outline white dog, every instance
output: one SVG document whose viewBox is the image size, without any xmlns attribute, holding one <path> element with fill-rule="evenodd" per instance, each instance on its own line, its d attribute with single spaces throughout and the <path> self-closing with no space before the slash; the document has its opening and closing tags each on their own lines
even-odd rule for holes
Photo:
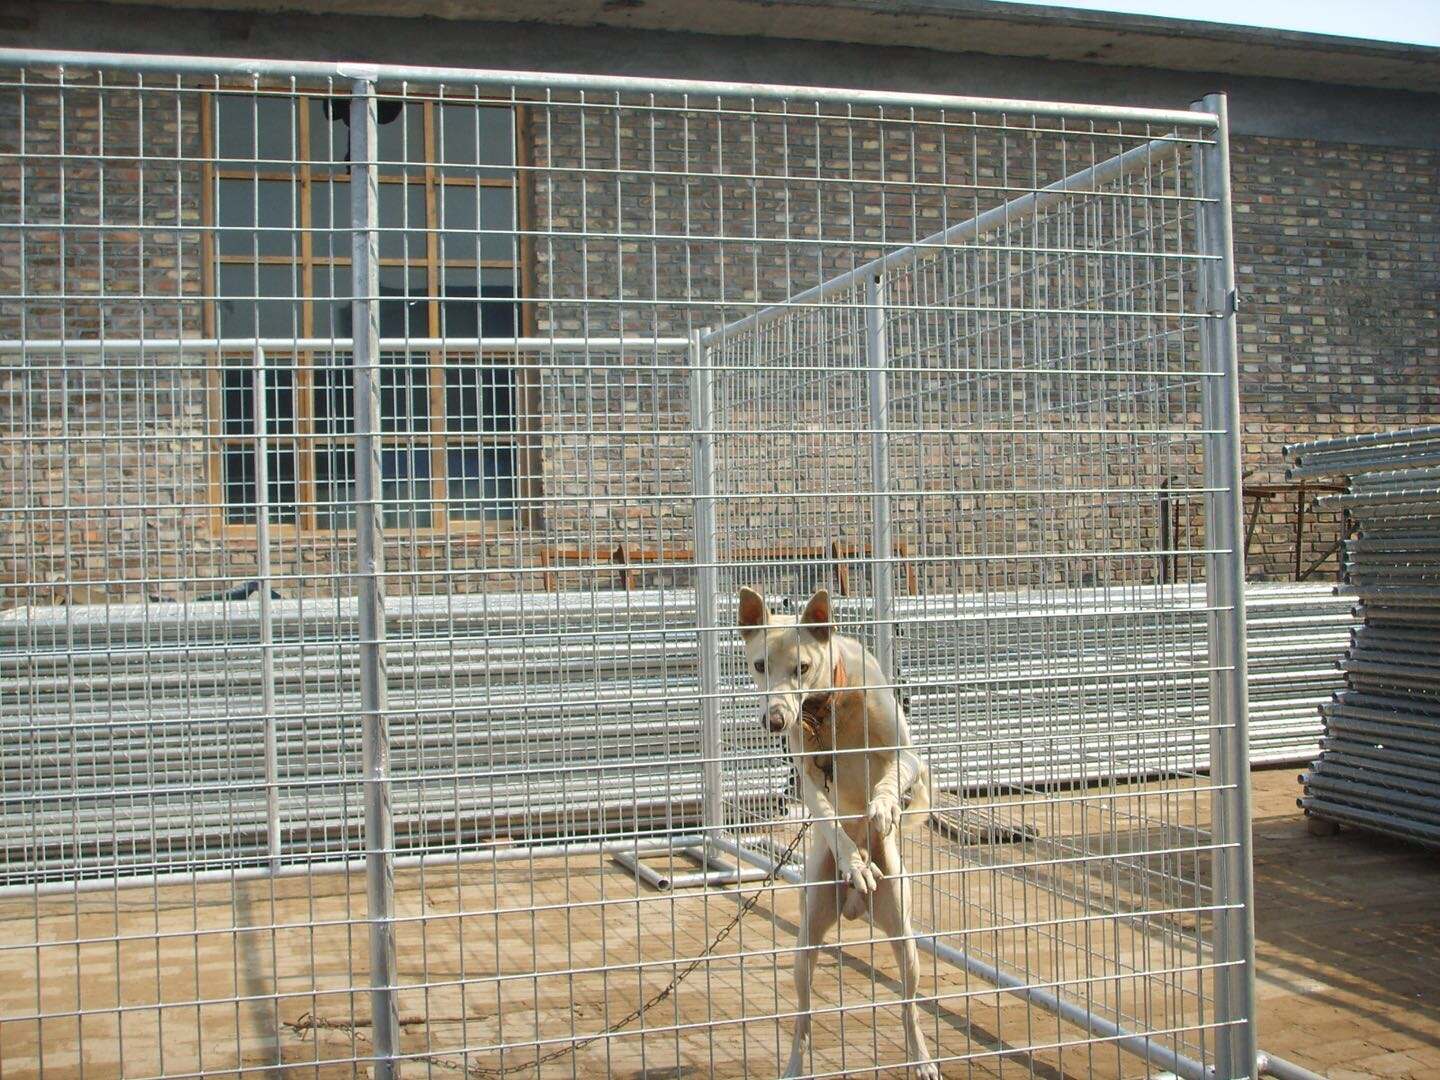
<svg viewBox="0 0 1440 1080">
<path fill-rule="evenodd" d="M 811 1032 L 811 985 L 819 947 L 841 913 L 852 920 L 871 910 L 874 924 L 890 939 L 899 965 L 904 997 L 902 1015 L 908 1055 L 920 1080 L 938 1080 L 939 1070 L 931 1060 L 914 1001 L 918 983 L 918 954 L 910 918 L 910 892 L 900 855 L 901 808 L 912 823 L 929 807 L 929 772 L 911 747 L 907 723 L 887 674 L 859 640 L 832 632 L 829 592 L 816 591 L 799 617 L 771 614 L 761 594 L 741 588 L 738 619 L 757 687 L 764 693 L 763 722 L 773 733 L 784 735 L 799 769 L 803 798 L 814 823 L 805 861 L 806 888 L 794 972 L 798 1011 L 786 1077 L 804 1073 Z"/>
</svg>

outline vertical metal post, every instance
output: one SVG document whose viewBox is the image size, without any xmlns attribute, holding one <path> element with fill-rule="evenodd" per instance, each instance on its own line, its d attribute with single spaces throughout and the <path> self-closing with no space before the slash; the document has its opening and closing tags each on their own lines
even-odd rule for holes
<svg viewBox="0 0 1440 1080">
<path fill-rule="evenodd" d="M 381 488 L 381 386 L 378 303 L 378 200 L 376 153 L 376 104 L 373 83 L 360 79 L 353 84 L 350 114 L 353 328 L 356 537 L 360 700 L 363 731 L 365 837 L 374 1067 L 375 1080 L 392 1080 L 400 1074 L 396 1060 L 398 1020 L 393 988 L 396 972 L 393 902 L 394 843 L 390 801 Z"/>
<path fill-rule="evenodd" d="M 1351 539 L 1353 530 L 1353 522 L 1350 509 L 1342 510 L 1341 539 L 1336 549 L 1337 564 L 1336 569 L 1336 583 L 1344 583 L 1346 579 L 1346 543 Z"/>
<path fill-rule="evenodd" d="M 1202 399 L 1207 536 L 1207 593 L 1209 626 L 1212 801 L 1212 826 L 1217 847 L 1214 870 L 1216 991 L 1216 1076 L 1224 1078 L 1256 1076 L 1255 1004 L 1251 808 L 1248 750 L 1248 710 L 1237 339 L 1227 108 L 1226 95 L 1213 93 L 1191 107 L 1220 117 L 1212 141 L 1197 147 L 1195 164 L 1200 193 L 1198 235 L 1201 253 L 1213 257 L 1202 263 L 1199 301 L 1204 320 L 1201 337 L 1202 363 L 1205 375 Z"/>
<path fill-rule="evenodd" d="M 1298 581 L 1302 580 L 1302 566 L 1305 513 L 1305 484 L 1303 480 L 1299 484 L 1296 495 L 1296 521 L 1294 563 L 1294 580 Z"/>
<path fill-rule="evenodd" d="M 715 478 L 713 436 L 714 390 L 710 351 L 700 344 L 700 332 L 693 332 L 689 348 L 694 508 L 696 621 L 701 699 L 702 806 L 703 822 L 708 839 L 714 840 L 724 828 L 719 707 L 719 647 L 716 608 L 717 572 L 717 546 L 714 497 Z"/>
<path fill-rule="evenodd" d="M 259 603 L 259 632 L 267 824 L 267 847 L 272 871 L 278 871 L 281 845 L 280 827 L 272 613 L 270 510 L 268 482 L 268 410 L 265 354 L 257 345 L 252 359 L 256 508 L 257 592 Z"/>
<path fill-rule="evenodd" d="M 1173 557 L 1171 553 L 1170 504 L 1170 477 L 1160 482 L 1160 493 L 1158 497 L 1159 525 L 1159 543 L 1161 554 L 1158 567 L 1160 584 L 1166 584 L 1173 580 Z"/>
<path fill-rule="evenodd" d="M 890 508 L 888 361 L 885 326 L 886 287 L 883 276 L 875 275 L 865 282 L 865 331 L 872 469 L 872 584 L 875 622 L 874 633 L 875 652 L 888 678 L 898 680 L 894 643 L 894 585 L 893 540 Z"/>
</svg>

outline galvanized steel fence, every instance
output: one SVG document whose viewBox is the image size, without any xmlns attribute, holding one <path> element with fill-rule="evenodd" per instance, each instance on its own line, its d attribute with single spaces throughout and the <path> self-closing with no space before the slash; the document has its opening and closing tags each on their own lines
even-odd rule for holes
<svg viewBox="0 0 1440 1080">
<path fill-rule="evenodd" d="M 930 1045 L 943 1072 L 1123 1075 L 1140 1060 L 1193 1079 L 1256 1071 L 1248 820 L 1246 663 L 1230 214 L 1223 98 L 1185 112 L 598 77 L 10 52 L 0 55 L 0 454 L 3 578 L 0 1052 L 16 1075 L 199 1076 L 248 1070 L 561 1075 L 595 1072 L 774 1074 L 788 1039 L 799 869 L 779 862 L 801 819 L 783 747 L 763 730 L 736 628 L 735 589 L 752 584 L 779 606 L 829 586 L 839 624 L 880 656 L 935 779 L 935 813 L 907 828 L 904 852 L 925 959 L 918 992 Z M 908 1066 L 880 931 L 864 919 L 818 975 L 814 1075 Z M 1203 513 L 1209 529 L 1178 547 L 1155 516 L 1160 496 Z M 1282 631 L 1310 599 L 1278 589 L 1270 599 Z M 766 893 L 721 935 L 754 887 Z"/>
</svg>

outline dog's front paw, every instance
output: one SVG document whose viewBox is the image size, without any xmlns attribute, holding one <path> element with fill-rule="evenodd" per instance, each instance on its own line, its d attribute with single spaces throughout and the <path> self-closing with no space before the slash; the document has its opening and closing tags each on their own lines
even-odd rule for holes
<svg viewBox="0 0 1440 1080">
<path fill-rule="evenodd" d="M 891 794 L 882 794 L 876 796 L 870 803 L 868 809 L 869 823 L 877 837 L 884 837 L 899 827 L 901 816 L 901 807 L 899 801 Z"/>
<path fill-rule="evenodd" d="M 916 1064 L 913 1068 L 913 1073 L 917 1080 L 941 1080 L 941 1073 L 937 1064 L 933 1062 L 927 1061 Z"/>
<path fill-rule="evenodd" d="M 851 856 L 850 863 L 844 875 L 846 883 L 861 894 L 868 895 L 876 891 L 884 875 L 878 866 L 864 855 L 858 852 Z"/>
</svg>

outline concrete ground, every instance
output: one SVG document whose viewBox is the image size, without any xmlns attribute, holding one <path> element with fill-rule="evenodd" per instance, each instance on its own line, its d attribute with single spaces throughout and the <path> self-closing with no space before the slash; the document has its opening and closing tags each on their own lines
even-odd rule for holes
<svg viewBox="0 0 1440 1080">
<path fill-rule="evenodd" d="M 1440 855 L 1362 832 L 1345 831 L 1334 837 L 1311 837 L 1294 802 L 1296 769 L 1256 772 L 1253 777 L 1259 1034 L 1263 1049 L 1337 1080 L 1379 1077 L 1424 1079 L 1440 1077 Z"/>
<path fill-rule="evenodd" d="M 677 969 L 670 957 L 694 957 L 738 909 L 733 890 L 652 892 L 601 858 L 397 873 L 400 1044 L 409 1077 L 534 1075 L 536 1031 L 559 1054 L 540 1075 L 656 1078 L 774 1075 L 788 1040 L 793 999 L 788 968 L 798 926 L 795 890 L 766 891 L 715 955 L 626 1034 L 565 1052 L 567 1034 L 607 1028 L 665 986 Z M 357 874 L 0 900 L 0 1076 L 99 1077 L 214 1073 L 292 1078 L 365 1075 L 372 1041 L 367 986 L 363 879 Z M 1041 985 L 1053 979 L 1155 1033 L 1203 1022 L 1208 1005 L 1198 993 L 1195 906 L 1205 906 L 1204 876 L 1181 851 L 1206 808 L 1202 779 L 1195 787 L 1138 785 L 1044 800 L 1023 814 L 1040 839 L 1030 844 L 955 848 L 920 829 L 906 858 L 914 874 L 935 884 L 915 905 L 925 925 L 949 930 L 973 952 Z M 1254 774 L 1260 1036 L 1264 1049 L 1332 1077 L 1440 1077 L 1440 858 L 1360 833 L 1312 838 L 1295 807 L 1295 772 Z M 1133 1078 L 1153 1072 L 1116 1047 L 922 953 L 923 1024 L 950 1077 Z M 905 1056 L 896 1021 L 897 969 L 885 945 L 871 946 L 865 923 L 842 924 L 850 947 L 823 955 L 816 984 L 815 1072 L 823 1076 L 897 1075 Z M 1096 914 L 1134 906 L 1153 913 L 1141 921 Z"/>
</svg>

